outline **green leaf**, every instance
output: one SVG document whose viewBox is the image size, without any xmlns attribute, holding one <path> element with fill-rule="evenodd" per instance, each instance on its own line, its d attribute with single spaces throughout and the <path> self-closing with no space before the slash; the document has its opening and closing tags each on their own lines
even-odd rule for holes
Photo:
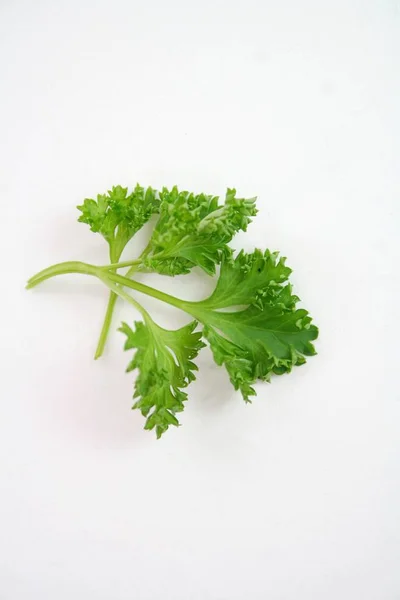
<svg viewBox="0 0 400 600">
<path fill-rule="evenodd" d="M 247 254 L 242 251 L 233 260 L 231 252 L 224 260 L 216 286 L 210 297 L 201 305 L 216 309 L 255 303 L 261 308 L 268 300 L 275 304 L 277 300 L 276 295 L 282 294 L 283 290 L 282 284 L 286 282 L 292 271 L 285 264 L 285 258 L 279 258 L 278 253 L 271 253 L 268 249 L 264 253 L 257 249 L 253 253 Z M 289 299 L 282 296 L 281 302 L 287 303 Z M 298 300 L 290 295 L 290 300 Z"/>
<path fill-rule="evenodd" d="M 277 253 L 256 251 L 251 254 L 240 253 L 234 260 L 230 258 L 223 262 L 219 279 L 215 289 L 210 297 L 200 302 L 191 303 L 191 311 L 204 325 L 204 335 L 210 345 L 217 365 L 225 365 L 235 389 L 240 389 L 245 400 L 255 393 L 252 386 L 258 379 L 269 381 L 271 374 L 282 374 L 291 371 L 293 366 L 304 364 L 306 356 L 316 354 L 311 342 L 318 337 L 318 329 L 312 324 L 307 310 L 295 308 L 299 298 L 292 294 L 292 287 L 286 283 L 291 271 L 285 265 L 284 259 L 278 259 Z M 222 307 L 230 310 L 222 311 Z"/>
<path fill-rule="evenodd" d="M 220 335 L 213 327 L 204 327 L 204 335 L 210 345 L 215 362 L 220 366 L 225 366 L 232 384 L 236 390 L 240 390 L 245 401 L 249 403 L 251 395 L 257 395 L 252 385 L 255 381 L 253 365 L 252 359 L 247 357 L 247 352 L 243 349 Z"/>
<path fill-rule="evenodd" d="M 228 189 L 224 204 L 220 205 L 218 197 L 203 194 L 195 195 L 185 191 L 181 192 L 175 187 L 170 190 L 164 188 L 160 194 L 160 216 L 150 241 L 143 264 L 149 269 L 161 273 L 171 275 L 188 273 L 194 266 L 198 266 L 211 275 L 215 273 L 215 268 L 230 252 L 227 245 L 235 234 L 240 230 L 246 231 L 248 225 L 251 221 L 251 217 L 256 215 L 255 198 L 249 199 L 237 198 L 235 189 Z"/>
<path fill-rule="evenodd" d="M 194 380 L 197 367 L 192 361 L 205 344 L 201 341 L 202 333 L 194 331 L 197 325 L 196 320 L 178 330 L 167 330 L 160 327 L 148 318 L 145 323 L 136 321 L 134 331 L 125 322 L 120 329 L 127 337 L 125 344 L 125 350 L 136 349 L 134 356 L 127 369 L 128 371 L 139 370 L 135 385 L 134 398 L 139 398 L 132 407 L 140 410 L 146 418 L 145 429 L 155 429 L 158 438 L 172 425 L 178 426 L 179 422 L 175 415 L 183 410 L 187 395 L 183 390 Z"/>
<path fill-rule="evenodd" d="M 77 207 L 82 213 L 78 221 L 87 223 L 93 232 L 99 232 L 109 243 L 113 261 L 118 260 L 125 246 L 137 231 L 141 229 L 154 213 L 158 212 L 159 204 L 158 194 L 150 187 L 146 189 L 138 184 L 129 195 L 128 189 L 120 186 L 115 186 L 105 194 L 97 196 L 97 200 L 91 199 L 85 199 L 83 204 Z"/>
</svg>

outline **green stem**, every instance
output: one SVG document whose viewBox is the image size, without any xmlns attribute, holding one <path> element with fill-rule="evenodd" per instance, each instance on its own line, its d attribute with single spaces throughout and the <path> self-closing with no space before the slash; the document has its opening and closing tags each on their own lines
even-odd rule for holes
<svg viewBox="0 0 400 600">
<path fill-rule="evenodd" d="M 132 280 L 125 276 L 120 275 L 111 271 L 107 273 L 100 267 L 77 261 L 70 261 L 53 265 L 41 271 L 29 279 L 26 287 L 29 289 L 52 277 L 65 274 L 76 273 L 94 276 L 97 277 L 111 289 L 113 294 L 119 295 L 125 298 L 127 296 L 133 301 L 131 297 L 118 287 L 110 284 L 119 284 L 119 286 L 127 287 L 134 290 L 162 301 L 180 309 L 194 316 L 199 315 L 199 310 L 195 308 L 197 303 L 183 300 L 137 281 Z"/>
<path fill-rule="evenodd" d="M 140 282 L 132 280 L 127 277 L 109 271 L 106 278 L 125 287 L 128 287 L 134 290 L 155 298 L 169 304 L 193 315 L 194 315 L 194 309 L 195 303 L 194 303 L 180 299 L 159 290 L 146 285 Z"/>
<path fill-rule="evenodd" d="M 106 311 L 102 327 L 98 341 L 94 356 L 95 361 L 102 356 L 107 339 L 111 324 L 114 309 L 118 296 L 111 290 L 109 297 Z"/>
<path fill-rule="evenodd" d="M 140 255 L 138 260 L 132 261 L 131 264 L 130 268 L 127 272 L 125 276 L 129 278 L 137 271 L 143 262 L 143 260 L 148 254 L 151 248 L 152 244 L 151 239 Z"/>
<path fill-rule="evenodd" d="M 96 360 L 102 356 L 108 336 L 112 321 L 112 317 L 117 299 L 117 295 L 111 290 L 109 297 L 105 315 L 94 357 Z M 123 251 L 123 247 L 119 249 L 115 239 L 110 244 L 109 251 L 111 264 L 117 264 Z"/>
<path fill-rule="evenodd" d="M 135 269 L 131 272 L 135 272 L 140 265 L 141 265 L 142 261 L 141 259 L 136 259 L 136 260 L 117 262 L 100 267 L 101 269 L 106 271 L 113 270 L 117 270 L 120 268 L 128 267 L 129 266 Z"/>
<path fill-rule="evenodd" d="M 137 265 L 133 264 L 127 272 L 125 276 L 128 278 L 131 278 L 138 269 L 140 265 Z"/>
<path fill-rule="evenodd" d="M 77 261 L 68 261 L 70 262 L 59 263 L 41 271 L 28 280 L 27 289 L 33 288 L 40 283 L 52 277 L 65 274 L 76 273 L 98 277 L 111 291 L 112 297 L 120 296 L 132 304 L 139 310 L 146 320 L 151 319 L 146 310 L 121 288 L 127 287 L 171 305 L 186 312 L 197 319 L 201 320 L 201 311 L 195 302 L 186 301 L 175 297 L 160 290 L 156 289 L 113 272 L 113 271 L 106 272 L 100 267 Z M 107 313 L 105 321 L 107 326 L 104 329 L 106 338 L 112 314 L 112 308 Z"/>
<path fill-rule="evenodd" d="M 115 297 L 120 297 L 128 302 L 136 308 L 142 315 L 146 321 L 151 319 L 149 314 L 139 302 L 138 302 L 131 296 L 121 287 L 117 285 L 110 280 L 108 276 L 101 275 L 99 278 L 113 293 Z"/>
<path fill-rule="evenodd" d="M 123 250 L 124 246 L 120 249 L 116 248 L 115 244 L 110 244 L 110 256 L 111 264 L 107 266 L 101 267 L 104 271 L 117 270 L 117 269 L 129 266 L 130 268 L 126 275 L 130 277 L 137 271 L 141 264 L 142 258 L 148 250 L 149 244 L 142 253 L 139 259 L 128 261 L 118 262 Z M 110 293 L 110 294 L 105 317 L 95 353 L 95 359 L 98 359 L 103 353 L 107 339 L 117 298 L 115 290 Z"/>
<path fill-rule="evenodd" d="M 29 279 L 25 288 L 30 289 L 48 279 L 61 274 L 78 273 L 87 275 L 98 276 L 98 267 L 79 261 L 67 261 L 69 262 L 60 263 L 53 265 L 39 272 Z"/>
<path fill-rule="evenodd" d="M 117 298 L 116 291 L 111 291 L 103 324 L 94 358 L 98 359 L 103 353 L 107 339 Z M 127 266 L 131 266 L 128 273 L 133 274 L 137 270 L 141 263 L 140 258 L 139 260 L 129 261 L 119 263 L 115 262 L 110 265 L 100 268 L 105 272 L 109 272 L 109 271 Z"/>
</svg>

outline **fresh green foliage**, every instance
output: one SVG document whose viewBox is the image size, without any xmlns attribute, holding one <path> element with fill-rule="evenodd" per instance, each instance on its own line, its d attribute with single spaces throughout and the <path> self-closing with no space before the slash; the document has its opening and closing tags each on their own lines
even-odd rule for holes
<svg viewBox="0 0 400 600">
<path fill-rule="evenodd" d="M 229 252 L 227 245 L 239 230 L 246 231 L 248 225 L 251 221 L 251 217 L 256 214 L 255 199 L 244 199 L 236 197 L 236 190 L 228 189 L 224 204 L 220 205 L 218 197 L 202 194 L 197 195 L 185 191 L 181 192 L 175 187 L 170 191 L 165 188 L 160 193 L 160 217 L 155 227 L 145 254 L 144 262 L 148 269 L 164 274 L 172 275 L 188 273 L 195 266 L 200 266 L 208 275 L 214 275 L 216 267 Z"/>
<path fill-rule="evenodd" d="M 231 251 L 223 263 L 215 289 L 209 298 L 201 302 L 202 306 L 214 309 L 220 309 L 228 307 L 253 304 L 258 306 L 262 309 L 265 303 L 279 304 L 292 308 L 299 299 L 291 294 L 291 288 L 289 284 L 284 285 L 291 273 L 291 269 L 286 266 L 284 258 L 279 258 L 279 253 L 271 253 L 268 249 L 264 253 L 256 249 L 253 253 L 247 254 L 242 251 L 234 259 Z"/>
<path fill-rule="evenodd" d="M 168 429 L 169 425 L 180 425 L 175 414 L 184 410 L 183 402 L 187 399 L 187 394 L 183 391 L 195 377 L 194 372 L 198 370 L 196 364 L 192 362 L 201 348 L 205 345 L 201 340 L 202 334 L 194 331 L 197 325 L 196 320 L 178 330 L 166 330 L 155 324 L 153 320 L 146 318 L 146 322 L 136 322 L 134 331 L 125 322 L 120 329 L 127 337 L 125 344 L 125 350 L 136 349 L 136 352 L 126 371 L 138 369 L 140 374 L 136 377 L 134 398 L 139 398 L 132 407 L 140 409 L 143 416 L 147 417 L 145 429 L 155 429 L 158 438 Z"/>
<path fill-rule="evenodd" d="M 159 212 L 159 196 L 150 186 L 146 189 L 137 184 L 131 193 L 128 193 L 128 189 L 121 186 L 114 186 L 106 194 L 98 195 L 97 200 L 91 199 L 85 199 L 83 204 L 77 207 L 82 213 L 78 220 L 89 225 L 91 231 L 101 234 L 109 245 L 109 254 L 111 263 L 117 263 L 120 259 L 121 255 L 127 244 L 151 217 L 155 213 Z M 109 329 L 116 300 L 116 295 L 111 291 L 103 325 L 94 358 L 99 358 L 103 352 Z M 139 264 L 132 268 L 132 273 L 139 268 L 142 261 L 138 260 Z"/>
<path fill-rule="evenodd" d="M 82 205 L 77 207 L 82 213 L 78 220 L 89 225 L 92 232 L 99 232 L 108 242 L 110 249 L 110 258 L 112 262 L 118 261 L 124 248 L 129 241 L 143 226 L 159 208 L 159 199 L 155 191 L 150 186 L 146 189 L 137 184 L 133 191 L 128 195 L 128 189 L 120 186 L 114 186 L 105 194 L 97 195 L 97 200 L 91 199 L 85 199 Z"/>
<path fill-rule="evenodd" d="M 127 371 L 138 371 L 134 386 L 134 405 L 146 418 L 145 429 L 154 429 L 158 438 L 172 425 L 179 425 L 176 414 L 183 410 L 187 395 L 186 388 L 195 378 L 196 365 L 194 360 L 207 341 L 217 364 L 225 366 L 231 382 L 247 403 L 255 393 L 254 385 L 258 380 L 270 381 L 271 376 L 290 372 L 293 367 L 304 364 L 307 356 L 315 354 L 312 342 L 318 337 L 318 330 L 305 309 L 296 307 L 299 301 L 288 281 L 291 271 L 276 252 L 255 250 L 251 253 L 240 252 L 235 255 L 228 245 L 237 231 L 245 231 L 256 211 L 254 199 L 237 198 L 235 190 L 228 189 L 224 203 L 220 204 L 218 197 L 179 191 L 176 187 L 158 192 L 138 186 L 129 194 L 127 189 L 116 185 L 108 194 L 99 196 L 96 200 L 86 199 L 80 209 L 82 213 L 79 220 L 88 224 L 92 231 L 101 233 L 109 244 L 111 264 L 101 267 L 79 262 L 66 262 L 47 268 L 30 279 L 27 286 L 32 287 L 55 275 L 73 272 L 95 276 L 111 290 L 111 296 L 101 336 L 101 351 L 107 336 L 116 297 L 120 296 L 134 306 L 143 315 L 143 322 L 134 322 L 134 329 L 124 322 L 119 330 L 126 335 L 125 349 L 135 351 Z M 211 276 L 215 275 L 217 265 L 221 265 L 214 289 L 208 298 L 195 302 L 185 301 L 148 286 L 131 278 L 137 269 L 170 275 L 187 273 L 196 265 Z M 126 288 L 152 296 L 188 313 L 195 320 L 177 330 L 167 330 L 156 324 L 144 308 L 127 292 Z M 125 245 L 154 213 L 160 214 L 148 244 L 140 256 L 130 261 L 118 262 Z M 131 266 L 125 276 L 117 273 L 118 269 Z"/>
<path fill-rule="evenodd" d="M 235 389 L 240 389 L 246 402 L 255 392 L 252 386 L 258 379 L 269 381 L 272 374 L 281 374 L 291 371 L 293 366 L 304 364 L 306 356 L 316 354 L 311 342 L 317 338 L 318 332 L 305 309 L 296 309 L 298 297 L 293 295 L 291 285 L 286 282 L 292 270 L 285 266 L 285 259 L 278 259 L 277 253 L 256 251 L 251 254 L 240 252 L 236 259 L 224 260 L 215 290 L 208 299 L 197 303 L 193 303 L 191 311 L 205 326 L 203 332 L 211 347 L 216 363 L 225 365 Z M 220 310 L 228 307 L 230 312 Z"/>
</svg>

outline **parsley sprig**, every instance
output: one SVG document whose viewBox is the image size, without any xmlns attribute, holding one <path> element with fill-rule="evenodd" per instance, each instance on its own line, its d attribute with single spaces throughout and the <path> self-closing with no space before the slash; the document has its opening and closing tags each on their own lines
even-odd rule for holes
<svg viewBox="0 0 400 600">
<path fill-rule="evenodd" d="M 245 231 L 256 213 L 255 199 L 237 198 L 235 189 L 228 189 L 223 203 L 218 197 L 164 188 L 160 192 L 137 185 L 131 193 L 119 185 L 95 200 L 87 199 L 78 208 L 81 212 L 80 221 L 88 224 L 91 230 L 102 235 L 109 245 L 110 265 L 98 266 L 78 261 L 60 263 L 45 269 L 28 280 L 27 288 L 31 288 L 56 275 L 68 273 L 79 273 L 96 277 L 110 289 L 110 297 L 95 357 L 99 357 L 103 351 L 111 323 L 115 302 L 118 296 L 130 303 L 144 318 L 130 326 L 124 322 L 119 330 L 126 336 L 125 350 L 135 350 L 127 371 L 138 370 L 134 388 L 135 407 L 146 417 L 145 429 L 155 429 L 158 438 L 172 425 L 180 425 L 176 414 L 183 410 L 187 397 L 186 387 L 194 380 L 197 367 L 194 361 L 206 341 L 210 347 L 216 364 L 225 366 L 232 384 L 247 403 L 255 393 L 254 385 L 258 380 L 269 381 L 271 376 L 290 372 L 292 367 L 304 364 L 307 356 L 315 354 L 312 342 L 318 337 L 318 330 L 305 309 L 296 307 L 299 300 L 288 281 L 291 271 L 276 252 L 256 250 L 251 253 L 239 252 L 236 256 L 229 246 L 232 237 L 240 230 Z M 215 288 L 208 298 L 195 302 L 181 299 L 132 279 L 136 271 L 155 272 L 168 275 L 187 274 L 195 265 L 216 279 Z M 127 289 L 154 297 L 188 313 L 193 319 L 189 324 L 177 330 L 168 330 L 159 326 Z M 148 244 L 140 256 L 132 260 L 120 261 L 123 250 L 131 238 L 154 214 L 159 215 Z M 130 267 L 125 276 L 117 272 L 123 267 Z"/>
</svg>

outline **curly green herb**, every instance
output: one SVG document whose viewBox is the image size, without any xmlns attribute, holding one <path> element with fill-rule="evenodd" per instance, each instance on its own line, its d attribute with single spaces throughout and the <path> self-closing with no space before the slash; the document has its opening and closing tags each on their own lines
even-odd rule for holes
<svg viewBox="0 0 400 600">
<path fill-rule="evenodd" d="M 194 361 L 202 347 L 208 342 L 216 363 L 224 366 L 235 389 L 240 390 L 246 403 L 256 393 L 253 386 L 258 380 L 269 381 L 271 376 L 290 372 L 293 366 L 305 364 L 305 357 L 316 354 L 312 343 L 318 336 L 318 328 L 312 324 L 307 310 L 296 308 L 299 298 L 293 294 L 288 279 L 291 271 L 277 253 L 257 251 L 247 254 L 242 251 L 235 256 L 228 244 L 239 230 L 245 231 L 256 213 L 255 199 L 237 198 L 235 189 L 228 189 L 223 203 L 215 196 L 163 188 L 160 192 L 137 185 L 131 193 L 120 185 L 95 200 L 87 199 L 78 208 L 82 213 L 78 220 L 88 224 L 93 232 L 100 233 L 109 245 L 110 264 L 101 267 L 74 260 L 54 265 L 29 278 L 26 288 L 31 288 L 56 275 L 71 273 L 79 273 L 96 277 L 110 289 L 110 297 L 95 357 L 101 356 L 110 329 L 116 298 L 120 297 L 134 306 L 143 317 L 143 321 L 135 322 L 133 328 L 124 322 L 119 330 L 126 335 L 125 350 L 136 350 L 127 370 L 138 370 L 134 391 L 134 408 L 138 408 L 146 419 L 145 429 L 155 429 L 158 438 L 172 425 L 179 426 L 176 414 L 182 411 L 187 397 L 186 388 L 195 378 L 196 365 Z M 136 271 L 161 273 L 168 275 L 187 274 L 196 265 L 216 280 L 214 291 L 208 298 L 197 302 L 182 300 L 132 279 Z M 126 288 L 154 297 L 188 313 L 194 320 L 178 330 L 169 330 L 159 327 L 136 299 L 127 292 Z M 145 250 L 135 260 L 119 261 L 125 246 L 153 215 L 159 216 Z M 118 269 L 130 266 L 126 275 L 119 275 Z"/>
</svg>

